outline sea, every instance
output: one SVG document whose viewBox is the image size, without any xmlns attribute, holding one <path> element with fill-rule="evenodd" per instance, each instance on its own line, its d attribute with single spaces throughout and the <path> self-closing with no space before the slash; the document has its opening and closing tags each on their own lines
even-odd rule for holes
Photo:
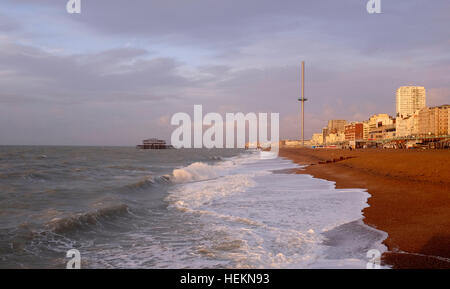
<svg viewBox="0 0 450 289">
<path fill-rule="evenodd" d="M 335 189 L 335 183 L 291 171 L 302 168 L 287 159 L 274 156 L 270 152 L 224 149 L 190 149 L 140 150 L 130 147 L 0 146 L 0 268 L 66 268 L 68 250 L 76 249 L 80 252 L 81 268 L 365 268 L 370 260 L 369 250 L 387 251 L 383 241 L 388 235 L 364 224 L 362 212 L 370 196 L 365 189 Z"/>
</svg>

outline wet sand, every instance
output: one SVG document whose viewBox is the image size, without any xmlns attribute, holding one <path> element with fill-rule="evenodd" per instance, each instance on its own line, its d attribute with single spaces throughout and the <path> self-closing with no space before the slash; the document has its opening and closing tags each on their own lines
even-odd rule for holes
<svg viewBox="0 0 450 289">
<path fill-rule="evenodd" d="M 279 156 L 288 158 L 299 164 L 308 165 L 306 168 L 297 170 L 296 173 L 309 174 L 315 177 L 336 182 L 336 188 L 366 188 L 371 195 L 368 201 L 370 207 L 363 210 L 365 223 L 388 233 L 389 237 L 384 242 L 389 251 L 383 254 L 382 262 L 396 268 L 450 268 L 450 150 L 378 150 L 374 149 L 354 150 L 291 148 L 282 148 Z"/>
</svg>

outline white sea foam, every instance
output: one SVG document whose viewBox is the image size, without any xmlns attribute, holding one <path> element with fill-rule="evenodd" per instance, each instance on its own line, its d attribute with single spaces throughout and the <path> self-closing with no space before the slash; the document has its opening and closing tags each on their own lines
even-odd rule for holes
<svg viewBox="0 0 450 289">
<path fill-rule="evenodd" d="M 196 163 L 182 169 L 175 170 L 173 174 L 177 184 L 167 198 L 171 208 L 197 216 L 200 228 L 196 233 L 203 236 L 202 241 L 197 245 L 194 254 L 200 260 L 208 257 L 208 262 L 217 259 L 223 267 L 223 260 L 228 260 L 226 267 L 247 268 L 365 268 L 367 261 L 366 254 L 369 249 L 377 249 L 383 252 L 386 248 L 380 243 L 387 235 L 361 223 L 363 207 L 367 207 L 367 199 L 370 195 L 363 189 L 336 189 L 333 182 L 314 178 L 308 175 L 286 174 L 273 174 L 273 170 L 299 167 L 286 159 L 266 159 L 254 154 L 234 158 L 212 165 Z"/>
<path fill-rule="evenodd" d="M 173 170 L 173 176 L 172 180 L 176 183 L 181 183 L 195 181 L 204 180 L 216 177 L 218 173 L 213 168 L 213 167 L 207 164 L 200 162 L 196 162 L 186 167 Z"/>
</svg>

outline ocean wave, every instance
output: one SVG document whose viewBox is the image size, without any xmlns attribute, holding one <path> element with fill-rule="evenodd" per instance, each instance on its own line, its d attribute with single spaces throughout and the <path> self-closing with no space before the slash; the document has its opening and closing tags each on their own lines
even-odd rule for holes
<svg viewBox="0 0 450 289">
<path fill-rule="evenodd" d="M 125 188 L 127 190 L 131 190 L 144 189 L 149 187 L 155 184 L 154 178 L 150 176 L 136 182 L 126 185 Z"/>
<path fill-rule="evenodd" d="M 74 248 L 82 242 L 91 242 L 88 240 L 84 240 L 77 237 L 75 239 L 70 233 L 88 232 L 102 227 L 107 224 L 108 220 L 114 220 L 117 218 L 124 217 L 131 213 L 128 206 L 124 204 L 118 204 L 83 213 L 75 214 L 68 216 L 59 218 L 55 218 L 44 224 L 25 222 L 13 228 L 0 229 L 0 256 L 4 256 L 4 258 L 10 258 L 18 253 L 26 255 L 29 254 L 41 256 L 43 251 L 61 252 L 65 252 L 70 248 Z"/>
<path fill-rule="evenodd" d="M 196 162 L 183 168 L 173 170 L 173 175 L 171 179 L 175 183 L 182 183 L 209 179 L 217 177 L 217 173 L 213 166 L 200 162 Z"/>
<path fill-rule="evenodd" d="M 181 168 L 174 169 L 171 174 L 169 174 L 158 176 L 152 176 L 154 175 L 147 176 L 140 180 L 136 182 L 126 185 L 124 189 L 126 191 L 130 191 L 143 190 L 148 189 L 156 185 L 162 185 L 179 184 L 212 179 L 218 177 L 220 173 L 224 169 L 219 165 L 211 165 L 201 162 L 195 162 L 185 167 Z"/>
<path fill-rule="evenodd" d="M 158 176 L 154 177 L 152 176 L 148 176 L 134 183 L 129 184 L 124 187 L 125 191 L 131 191 L 142 190 L 147 189 L 155 185 L 163 185 L 170 184 L 171 182 L 170 176 L 164 175 L 162 176 Z"/>
<path fill-rule="evenodd" d="M 127 185 L 126 188 L 134 190 L 139 189 L 145 189 L 158 184 L 162 185 L 171 184 L 178 184 L 194 182 L 207 180 L 216 178 L 226 174 L 227 169 L 234 165 L 234 161 L 226 161 L 216 155 L 210 158 L 219 161 L 214 164 L 209 164 L 202 162 L 195 162 L 184 167 L 173 169 L 173 173 L 159 176 L 148 176 L 138 181 L 138 182 Z"/>
<path fill-rule="evenodd" d="M 196 209 L 203 205 L 208 204 L 216 200 L 236 193 L 245 191 L 249 187 L 254 186 L 255 184 L 251 177 L 244 175 L 229 175 L 209 181 L 205 181 L 201 183 L 193 183 L 184 185 L 173 190 L 167 199 L 172 205 L 179 209 Z"/>
<path fill-rule="evenodd" d="M 129 213 L 129 207 L 124 204 L 118 204 L 120 205 L 115 205 L 98 209 L 97 210 L 84 213 L 75 214 L 67 217 L 61 218 L 56 218 L 52 220 L 45 225 L 46 228 L 55 233 L 66 233 L 75 230 L 81 230 L 86 227 L 99 224 L 104 220 L 108 218 L 121 216 Z"/>
</svg>

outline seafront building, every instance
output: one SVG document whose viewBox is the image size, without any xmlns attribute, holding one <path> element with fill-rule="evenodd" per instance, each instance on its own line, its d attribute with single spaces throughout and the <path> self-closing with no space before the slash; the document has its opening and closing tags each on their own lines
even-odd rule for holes
<svg viewBox="0 0 450 289">
<path fill-rule="evenodd" d="M 369 120 L 365 120 L 364 122 L 363 120 L 363 140 L 366 140 L 367 141 L 369 137 Z"/>
<path fill-rule="evenodd" d="M 344 130 L 344 128 L 347 123 L 347 121 L 345 120 L 330 120 L 329 119 L 327 129 L 328 127 L 328 133 L 336 133 L 343 132 Z"/>
<path fill-rule="evenodd" d="M 437 107 L 425 108 L 421 109 L 418 113 L 418 131 L 420 135 L 439 136 L 446 135 L 450 135 L 450 105 L 435 106 Z"/>
<path fill-rule="evenodd" d="M 418 86 L 403 86 L 398 88 L 396 94 L 396 116 L 402 118 L 412 115 L 418 110 L 423 109 L 426 105 L 426 92 L 424 87 Z"/>
<path fill-rule="evenodd" d="M 321 133 L 314 133 L 312 137 L 311 141 L 313 144 L 314 145 L 322 145 L 324 143 L 323 138 L 323 134 Z"/>
<path fill-rule="evenodd" d="M 303 142 L 300 140 L 293 140 L 288 139 L 284 140 L 281 140 L 280 142 L 280 146 L 287 147 L 301 147 L 303 146 Z M 306 146 L 318 145 L 311 140 L 305 140 L 304 143 L 305 147 Z M 246 148 L 251 148 L 251 146 L 248 142 L 248 144 L 246 144 Z M 254 148 L 260 148 L 262 147 L 258 146 Z"/>
<path fill-rule="evenodd" d="M 413 114 L 404 118 L 397 117 L 396 121 L 396 136 L 399 137 L 417 136 L 419 133 L 419 110 Z"/>
<path fill-rule="evenodd" d="M 341 133 L 331 133 L 326 136 L 326 140 L 325 143 L 330 144 L 336 144 L 345 142 L 345 136 L 344 132 L 339 132 Z"/>
<path fill-rule="evenodd" d="M 323 129 L 322 127 L 322 141 L 325 145 L 326 141 L 326 137 L 329 133 L 328 127 L 324 127 Z"/>
<path fill-rule="evenodd" d="M 384 125 L 391 125 L 395 123 L 395 119 L 387 114 L 375 114 L 370 117 L 368 121 L 369 129 L 370 130 L 372 130 Z"/>
<path fill-rule="evenodd" d="M 361 122 L 352 122 L 349 124 L 345 125 L 344 129 L 345 141 L 350 141 L 363 140 L 363 123 Z"/>
<path fill-rule="evenodd" d="M 392 139 L 396 137 L 396 129 L 395 124 L 387 124 L 389 125 L 384 125 L 378 126 L 378 127 L 371 130 L 370 131 L 368 139 L 370 141 L 379 141 L 388 139 Z"/>
<path fill-rule="evenodd" d="M 419 118 L 418 111 L 426 107 L 426 92 L 424 87 L 416 86 L 404 86 L 397 89 L 396 98 L 396 116 L 397 114 L 396 123 L 396 137 L 405 137 L 417 135 L 419 132 L 418 124 L 419 122 Z"/>
<path fill-rule="evenodd" d="M 321 133 L 313 134 L 312 141 L 315 145 L 333 144 L 340 143 L 345 141 L 345 138 L 344 129 L 347 122 L 346 120 L 329 120 L 328 123 L 327 127 L 323 128 Z"/>
<path fill-rule="evenodd" d="M 392 117 L 387 114 L 376 114 L 371 116 L 367 122 L 366 128 L 368 128 L 367 137 L 362 138 L 365 140 L 377 140 L 384 139 L 388 137 L 395 137 L 395 133 L 396 129 L 395 124 L 396 120 Z"/>
<path fill-rule="evenodd" d="M 329 120 L 327 126 L 323 128 L 321 133 L 314 133 L 310 144 L 323 146 L 336 145 L 359 147 L 370 147 L 382 145 L 388 147 L 404 147 L 411 143 L 415 144 L 424 142 L 428 143 L 432 142 L 438 147 L 450 146 L 450 105 L 443 105 L 432 107 L 426 107 L 426 91 L 424 87 L 418 86 L 404 86 L 398 88 L 396 92 L 396 118 L 384 113 L 374 114 L 366 120 L 362 122 L 355 121 L 350 123 L 345 120 Z"/>
</svg>

